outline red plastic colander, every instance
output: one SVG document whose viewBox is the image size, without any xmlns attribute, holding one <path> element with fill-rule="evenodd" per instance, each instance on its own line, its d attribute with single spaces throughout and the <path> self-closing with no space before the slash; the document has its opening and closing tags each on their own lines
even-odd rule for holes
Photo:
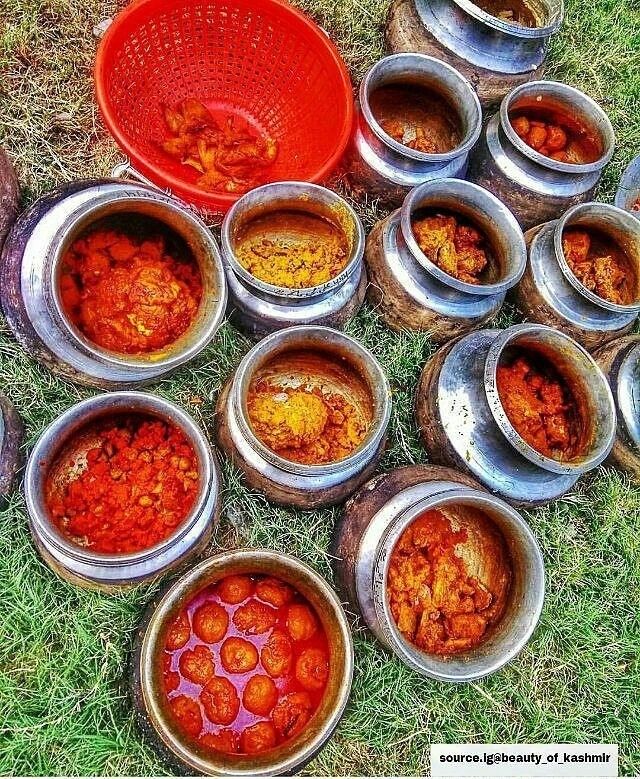
<svg viewBox="0 0 640 779">
<path fill-rule="evenodd" d="M 281 0 L 135 0 L 115 18 L 100 43 L 95 68 L 96 97 L 107 127 L 134 167 L 159 187 L 170 189 L 180 198 L 207 212 L 224 213 L 240 195 L 204 191 L 194 184 L 200 174 L 164 153 L 157 144 L 168 136 L 163 114 L 163 104 L 172 106 L 189 97 L 200 100 L 216 114 L 232 114 L 242 117 L 257 131 L 278 141 L 278 157 L 268 172 L 268 180 L 322 181 L 334 170 L 348 143 L 353 117 L 353 101 L 349 74 L 338 52 L 325 33 L 301 12 Z"/>
</svg>

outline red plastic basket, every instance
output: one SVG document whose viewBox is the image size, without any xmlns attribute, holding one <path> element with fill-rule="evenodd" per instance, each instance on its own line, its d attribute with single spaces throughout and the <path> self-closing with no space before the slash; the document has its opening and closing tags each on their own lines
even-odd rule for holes
<svg viewBox="0 0 640 779">
<path fill-rule="evenodd" d="M 278 157 L 268 172 L 269 180 L 322 181 L 334 170 L 348 143 L 353 119 L 353 101 L 349 74 L 338 52 L 325 33 L 300 12 L 280 0 L 136 0 L 118 15 L 101 41 L 94 70 L 98 103 L 109 131 L 137 170 L 163 189 L 169 187 L 176 195 L 207 212 L 224 213 L 240 195 L 204 191 L 195 186 L 198 174 L 163 152 L 156 143 L 168 136 L 161 104 L 174 105 L 189 96 L 198 99 L 216 112 L 239 114 L 260 132 L 279 141 Z"/>
</svg>

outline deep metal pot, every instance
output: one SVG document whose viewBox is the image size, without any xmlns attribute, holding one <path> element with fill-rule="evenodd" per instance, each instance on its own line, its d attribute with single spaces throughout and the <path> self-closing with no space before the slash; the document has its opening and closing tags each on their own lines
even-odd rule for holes
<svg viewBox="0 0 640 779">
<path fill-rule="evenodd" d="M 133 701 L 142 730 L 167 761 L 178 770 L 187 770 L 198 775 L 225 776 L 259 776 L 288 775 L 301 769 L 320 752 L 339 723 L 348 700 L 353 676 L 353 646 L 349 625 L 339 600 L 326 581 L 308 566 L 292 556 L 264 549 L 247 549 L 218 554 L 200 563 L 162 592 L 148 607 L 136 636 L 132 668 L 132 691 Z M 278 747 L 257 755 L 229 755 L 197 751 L 174 729 L 163 704 L 162 664 L 158 660 L 164 648 L 166 628 L 186 604 L 203 588 L 226 576 L 236 574 L 263 574 L 280 578 L 295 587 L 313 606 L 326 632 L 331 653 L 329 678 L 320 708 L 298 736 Z"/>
<path fill-rule="evenodd" d="M 12 489 L 15 475 L 22 461 L 21 450 L 24 434 L 22 422 L 15 408 L 5 396 L 0 395 L 0 504 L 7 499 Z"/>
<path fill-rule="evenodd" d="M 514 292 L 515 301 L 527 320 L 552 326 L 565 332 L 590 351 L 632 330 L 640 309 L 640 223 L 626 212 L 613 206 L 595 202 L 572 207 L 562 218 L 531 231 L 527 269 L 522 280 Z M 622 246 L 633 265 L 637 287 L 634 303 L 626 305 L 615 304 L 596 295 L 578 280 L 567 263 L 562 248 L 562 236 L 565 228 L 581 226 L 599 229 Z"/>
<path fill-rule="evenodd" d="M 614 132 L 610 121 L 598 104 L 582 92 L 565 84 L 549 81 L 535 81 L 515 88 L 502 101 L 499 112 L 490 119 L 470 160 L 468 179 L 492 191 L 514 214 L 525 230 L 557 218 L 572 206 L 592 200 L 604 168 L 613 154 L 615 141 Z M 574 117 L 597 138 L 601 153 L 596 161 L 584 164 L 575 164 L 553 160 L 533 149 L 516 134 L 511 125 L 509 116 L 520 107 L 533 104 L 538 109 L 550 107 L 559 109 Z"/>
<path fill-rule="evenodd" d="M 468 479 L 454 471 L 436 466 L 413 466 L 382 474 L 367 484 L 348 502 L 335 530 L 333 548 L 334 564 L 341 591 L 381 643 L 414 670 L 438 681 L 465 682 L 475 680 L 495 672 L 515 657 L 526 644 L 537 624 L 544 601 L 544 567 L 541 552 L 533 534 L 520 514 L 503 501 L 480 489 L 468 486 Z M 391 554 L 402 533 L 419 515 L 430 509 L 448 509 L 464 523 L 464 508 L 472 508 L 489 517 L 504 538 L 511 561 L 512 578 L 504 615 L 488 634 L 486 640 L 473 650 L 449 657 L 428 654 L 407 641 L 398 630 L 390 610 L 387 594 L 387 578 Z"/>
<path fill-rule="evenodd" d="M 19 186 L 16 174 L 10 159 L 4 150 L 0 147 L 0 250 L 1 250 L 8 231 L 15 220 L 18 212 L 19 196 Z"/>
<path fill-rule="evenodd" d="M 514 505 L 526 506 L 541 505 L 558 498 L 574 486 L 580 476 L 598 466 L 609 455 L 615 436 L 615 410 L 610 389 L 603 373 L 587 352 L 564 333 L 542 325 L 522 324 L 503 330 L 481 330 L 470 334 L 440 349 L 425 365 L 416 392 L 416 418 L 424 444 L 433 460 L 469 472 L 492 491 Z M 508 419 L 499 397 L 496 384 L 497 367 L 509 352 L 518 347 L 537 351 L 553 364 L 570 386 L 579 405 L 586 431 L 585 450 L 581 456 L 571 460 L 559 461 L 543 455 L 530 446 L 517 432 Z"/>
<path fill-rule="evenodd" d="M 192 212 L 173 198 L 145 185 L 108 180 L 78 182 L 63 186 L 38 200 L 17 219 L 6 241 L 0 262 L 0 297 L 6 318 L 17 339 L 29 353 L 52 370 L 76 382 L 102 388 L 121 388 L 149 383 L 169 373 L 194 357 L 212 340 L 223 319 L 227 297 L 225 277 L 217 244 L 204 223 Z M 139 356 L 113 354 L 91 343 L 69 320 L 62 307 L 58 290 L 58 275 L 62 257 L 76 237 L 98 220 L 124 212 L 155 218 L 183 238 L 199 265 L 203 283 L 202 301 L 196 318 L 187 332 L 174 343 L 161 351 Z"/>
<path fill-rule="evenodd" d="M 508 289 L 518 283 L 525 269 L 526 249 L 521 229 L 510 211 L 489 192 L 471 183 L 454 179 L 445 179 L 420 185 L 406 197 L 401 209 L 393 213 L 375 226 L 367 239 L 366 258 L 370 282 L 368 293 L 371 303 L 381 314 L 387 325 L 396 330 L 410 329 L 428 332 L 434 341 L 442 343 L 485 324 L 499 312 Z M 495 263 L 492 279 L 478 285 L 463 282 L 449 275 L 429 260 L 420 249 L 413 233 L 412 222 L 415 216 L 424 209 L 441 209 L 458 214 L 481 228 L 490 246 Z"/>
<path fill-rule="evenodd" d="M 223 222 L 221 236 L 222 252 L 229 289 L 229 300 L 232 322 L 256 339 L 288 326 L 300 324 L 318 324 L 341 329 L 357 313 L 364 299 L 367 281 L 362 259 L 364 251 L 364 230 L 355 210 L 342 198 L 327 188 L 304 182 L 276 182 L 256 188 L 241 197 L 228 212 Z M 235 251 L 239 233 L 247 222 L 260 216 L 280 210 L 297 211 L 318 215 L 330 220 L 343 230 L 350 248 L 348 263 L 340 274 L 324 284 L 312 287 L 295 289 L 280 287 L 264 282 L 251 274 L 238 262 Z"/>
<path fill-rule="evenodd" d="M 319 326 L 297 326 L 275 332 L 258 343 L 247 353 L 220 393 L 216 409 L 218 444 L 243 473 L 248 485 L 263 492 L 269 500 L 277 504 L 309 508 L 336 504 L 342 501 L 370 476 L 379 461 L 386 443 L 386 433 L 391 411 L 391 395 L 390 386 L 382 367 L 371 353 L 352 338 L 339 331 Z M 373 410 L 372 419 L 365 439 L 351 455 L 339 461 L 317 465 L 300 464 L 283 458 L 264 445 L 253 432 L 250 425 L 246 405 L 247 394 L 253 375 L 274 358 L 289 352 L 303 350 L 317 352 L 348 366 L 364 380 L 370 392 Z"/>
<path fill-rule="evenodd" d="M 640 484 L 640 336 L 635 335 L 621 338 L 604 346 L 595 353 L 594 357 L 607 376 L 612 391 L 617 413 L 617 429 L 615 442 L 608 461 L 629 474 L 634 482 Z"/>
<path fill-rule="evenodd" d="M 616 206 L 625 210 L 632 212 L 636 218 L 640 219 L 640 154 L 630 162 L 623 174 L 614 201 Z"/>
<path fill-rule="evenodd" d="M 479 100 L 469 82 L 451 66 L 435 58 L 413 53 L 402 53 L 383 58 L 368 71 L 360 85 L 353 136 L 347 157 L 348 171 L 345 180 L 356 196 L 378 199 L 385 205 L 400 206 L 404 198 L 412 188 L 424 182 L 444 178 L 465 177 L 469 154 L 480 136 L 482 116 Z M 432 154 L 412 149 L 397 141 L 384 131 L 371 110 L 370 98 L 375 89 L 394 83 L 418 84 L 435 91 L 447 100 L 460 119 L 462 140 L 458 147 L 446 153 Z"/>
<path fill-rule="evenodd" d="M 531 9 L 539 21 L 539 27 L 530 28 L 492 16 L 469 0 L 394 0 L 389 11 L 385 32 L 388 49 L 392 52 L 414 51 L 438 57 L 452 65 L 468 79 L 477 91 L 484 107 L 498 102 L 513 88 L 527 81 L 540 78 L 550 38 L 562 24 L 564 13 L 563 0 L 536 0 L 530 3 Z"/>
<path fill-rule="evenodd" d="M 36 547 L 47 564 L 64 579 L 83 587 L 113 590 L 152 579 L 175 568 L 188 558 L 203 550 L 210 538 L 219 516 L 220 475 L 216 459 L 204 434 L 189 415 L 173 403 L 154 395 L 137 392 L 119 392 L 94 396 L 73 406 L 52 423 L 42 434 L 28 460 L 25 479 L 25 493 L 31 533 Z M 90 440 L 79 438 L 95 422 L 114 415 L 131 413 L 150 414 L 178 427 L 188 439 L 196 454 L 200 476 L 200 488 L 193 509 L 171 536 L 150 549 L 128 554 L 111 554 L 96 552 L 71 542 L 51 521 L 45 499 L 45 485 L 51 467 L 62 454 L 73 465 L 83 458 Z"/>
</svg>

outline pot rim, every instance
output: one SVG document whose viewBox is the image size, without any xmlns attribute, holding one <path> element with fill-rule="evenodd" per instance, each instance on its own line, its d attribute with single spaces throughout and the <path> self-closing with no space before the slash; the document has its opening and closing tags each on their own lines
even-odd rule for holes
<svg viewBox="0 0 640 779">
<path fill-rule="evenodd" d="M 453 0 L 458 6 L 471 16 L 492 29 L 514 37 L 530 39 L 547 38 L 558 30 L 562 24 L 564 17 L 564 0 L 559 0 L 555 13 L 550 9 L 548 0 L 544 1 L 548 11 L 546 22 L 543 26 L 530 28 L 514 22 L 509 22 L 486 12 L 469 0 Z"/>
<path fill-rule="evenodd" d="M 460 179 L 450 178 L 426 182 L 416 187 L 408 193 L 400 210 L 401 233 L 411 253 L 424 269 L 445 285 L 469 294 L 486 296 L 500 294 L 515 286 L 521 279 L 526 269 L 527 251 L 522 230 L 512 213 L 497 197 L 487 190 L 474 183 Z M 518 256 L 514 270 L 499 281 L 489 284 L 471 284 L 460 280 L 442 270 L 425 255 L 414 236 L 411 223 L 414 213 L 424 207 L 424 199 L 430 195 L 436 197 L 453 193 L 458 196 L 458 200 L 477 210 L 478 206 L 474 203 L 474 199 L 483 201 L 489 209 L 493 209 L 501 223 L 499 232 L 504 236 L 505 243 L 509 242 L 512 252 L 517 252 Z"/>
<path fill-rule="evenodd" d="M 632 159 L 623 172 L 615 197 L 614 204 L 619 208 L 630 211 L 630 206 L 640 198 L 640 154 Z M 636 213 L 640 219 L 640 212 L 631 212 Z M 632 202 L 629 201 L 633 198 Z"/>
<path fill-rule="evenodd" d="M 141 369 L 147 366 L 166 371 L 184 364 L 199 354 L 214 337 L 224 318 L 227 301 L 227 286 L 218 245 L 206 225 L 196 214 L 172 199 L 153 199 L 127 191 L 126 198 L 114 197 L 110 194 L 99 196 L 92 202 L 84 204 L 69 215 L 59 229 L 51 244 L 52 260 L 48 274 L 52 301 L 56 318 L 76 347 L 107 364 L 119 368 Z M 203 318 L 200 336 L 192 343 L 187 343 L 180 348 L 175 347 L 182 341 L 186 341 L 196 321 L 175 341 L 160 349 L 138 355 L 121 354 L 104 349 L 87 338 L 69 319 L 62 304 L 57 276 L 62 260 L 63 251 L 69 246 L 69 237 L 103 216 L 100 212 L 112 204 L 122 205 L 122 212 L 136 212 L 136 206 L 146 206 L 161 211 L 167 209 L 198 233 L 210 262 L 215 287 L 208 298 L 214 304 L 210 314 Z M 206 303 L 204 284 L 205 276 L 198 258 L 190 247 L 200 272 L 203 283 L 203 292 L 196 318 L 200 315 Z M 167 229 L 177 234 L 188 244 L 190 243 L 175 226 L 166 224 Z M 135 186 L 159 194 L 154 188 L 137 184 Z M 162 218 L 155 214 L 151 217 L 162 223 Z M 161 358 L 157 356 L 168 352 L 168 356 Z"/>
<path fill-rule="evenodd" d="M 71 406 L 44 429 L 30 455 L 26 467 L 24 488 L 29 520 L 36 531 L 44 536 L 51 545 L 71 558 L 87 564 L 116 567 L 136 564 L 158 557 L 187 535 L 205 507 L 212 489 L 217 490 L 219 486 L 212 450 L 202 430 L 188 413 L 172 402 L 154 394 L 135 391 L 119 391 L 95 395 Z M 92 421 L 128 413 L 155 416 L 177 427 L 186 435 L 198 458 L 200 481 L 197 499 L 192 509 L 170 536 L 152 547 L 129 553 L 110 553 L 98 552 L 71 542 L 55 525 L 50 518 L 42 489 L 51 466 L 65 446 Z M 69 430 L 76 423 L 75 429 Z"/>
<path fill-rule="evenodd" d="M 341 602 L 325 578 L 300 559 L 288 554 L 270 549 L 259 548 L 236 549 L 218 553 L 198 563 L 172 583 L 163 593 L 159 601 L 154 605 L 151 617 L 143 632 L 138 659 L 145 710 L 155 731 L 168 748 L 176 754 L 166 740 L 167 730 L 162 726 L 162 719 L 155 695 L 149 695 L 148 690 L 153 689 L 149 676 L 157 640 L 150 635 L 154 627 L 162 623 L 170 614 L 175 605 L 181 602 L 190 588 L 211 571 L 214 576 L 219 569 L 221 575 L 209 580 L 214 581 L 224 575 L 224 570 L 237 563 L 250 565 L 258 570 L 265 560 L 284 566 L 287 570 L 304 575 L 330 608 L 343 641 L 345 650 L 344 657 L 345 671 L 337 696 L 335 707 L 323 727 L 309 743 L 303 745 L 295 754 L 266 769 L 254 767 L 248 770 L 225 771 L 224 775 L 247 776 L 269 776 L 286 774 L 315 755 L 332 733 L 342 716 L 348 702 L 354 672 L 354 651 L 352 635 Z M 191 761 L 192 752 L 183 747 L 182 742 L 175 739 L 182 751 L 177 756 L 202 773 L 209 765 L 196 757 Z"/>
<path fill-rule="evenodd" d="M 561 331 L 548 326 L 529 323 L 516 325 L 501 331 L 489 348 L 484 370 L 485 395 L 494 420 L 511 445 L 530 462 L 553 473 L 579 475 L 591 470 L 601 464 L 607 457 L 614 443 L 616 431 L 615 408 L 612 394 L 608 381 L 595 361 L 583 347 Z M 572 461 L 559 461 L 542 454 L 524 440 L 508 418 L 497 389 L 497 369 L 503 352 L 523 335 L 531 336 L 541 332 L 550 336 L 563 344 L 566 350 L 573 350 L 573 355 L 588 363 L 592 372 L 589 382 L 583 383 L 593 398 L 596 394 L 595 383 L 599 383 L 599 391 L 607 400 L 607 417 L 599 420 L 606 431 L 598 447 L 593 439 L 590 443 L 588 452 Z"/>
<path fill-rule="evenodd" d="M 619 220 L 627 233 L 635 233 L 638 249 L 634 272 L 638 276 L 637 283 L 640 287 L 640 223 L 629 212 L 612 205 L 598 202 L 590 202 L 576 205 L 569 209 L 557 222 L 554 229 L 554 245 L 556 258 L 563 274 L 567 280 L 580 294 L 599 307 L 618 313 L 632 313 L 640 311 L 640 296 L 632 304 L 618 304 L 607 300 L 597 295 L 585 286 L 572 271 L 566 259 L 562 245 L 562 238 L 565 228 L 573 226 L 569 223 L 584 212 L 588 213 L 596 207 L 603 213 L 608 213 Z"/>
<path fill-rule="evenodd" d="M 640 389 L 640 340 L 631 343 L 627 349 L 617 372 L 616 389 L 617 405 L 628 435 L 635 446 L 640 449 L 640 419 L 637 412 Z"/>
<path fill-rule="evenodd" d="M 359 89 L 359 98 L 360 108 L 367 124 L 382 143 L 395 152 L 412 160 L 428 163 L 444 163 L 458 158 L 470 152 L 479 139 L 482 129 L 482 108 L 477 94 L 470 82 L 457 70 L 446 62 L 424 54 L 409 52 L 402 52 L 381 57 L 367 72 L 361 82 Z M 467 92 L 466 100 L 472 105 L 475 117 L 462 142 L 455 148 L 445 153 L 429 153 L 416 150 L 404 145 L 385 132 L 375 117 L 369 105 L 369 95 L 372 82 L 378 74 L 378 70 L 390 62 L 400 62 L 405 59 L 408 66 L 412 61 L 415 66 L 402 74 L 405 78 L 417 72 L 446 73 L 451 79 L 456 79 L 461 89 Z M 455 107 L 456 111 L 460 119 L 460 111 Z M 451 97 L 447 92 L 447 98 Z"/>
<path fill-rule="evenodd" d="M 514 147 L 522 154 L 534 162 L 554 171 L 571 174 L 586 174 L 600 172 L 612 158 L 615 147 L 615 134 L 610 119 L 598 103 L 585 93 L 563 82 L 539 80 L 527 82 L 516 87 L 503 99 L 499 110 L 500 122 L 502 129 Z M 525 95 L 532 94 L 549 93 L 552 89 L 556 98 L 561 98 L 562 102 L 572 103 L 574 110 L 576 101 L 585 104 L 593 114 L 594 118 L 588 122 L 593 126 L 598 125 L 597 131 L 603 142 L 603 154 L 596 160 L 589 163 L 576 164 L 560 162 L 539 153 L 523 141 L 512 128 L 509 114 L 515 100 Z"/>
<path fill-rule="evenodd" d="M 280 330 L 268 335 L 252 347 L 239 364 L 232 379 L 230 398 L 242 435 L 252 448 L 267 462 L 282 471 L 303 477 L 313 477 L 347 470 L 365 460 L 376 451 L 386 432 L 391 412 L 391 389 L 386 375 L 378 361 L 371 352 L 353 338 L 340 331 L 328 327 L 315 325 L 299 325 Z M 358 354 L 371 371 L 371 376 L 365 376 L 354 366 L 354 370 L 369 386 L 374 407 L 374 414 L 365 439 L 348 457 L 332 462 L 314 465 L 303 464 L 285 459 L 264 445 L 253 432 L 246 413 L 246 399 L 243 395 L 243 386 L 249 384 L 257 363 L 282 342 L 289 342 L 294 349 L 297 341 L 306 334 L 313 334 L 316 342 L 305 349 L 323 351 L 323 343 L 332 341 Z"/>
<path fill-rule="evenodd" d="M 387 595 L 387 584 L 391 553 L 384 560 L 383 577 L 384 597 L 381 604 L 376 601 L 375 608 L 378 618 L 382 617 L 389 627 L 394 644 L 393 649 L 407 664 L 434 679 L 457 683 L 470 682 L 494 673 L 515 658 L 528 642 L 537 625 L 544 603 L 545 589 L 544 562 L 541 550 L 536 538 L 528 524 L 518 511 L 503 500 L 487 492 L 453 483 L 454 489 L 420 498 L 410 506 L 400 511 L 389 525 L 380 542 L 388 543 L 392 552 L 403 531 L 423 512 L 442 506 L 459 505 L 475 507 L 484 513 L 495 523 L 488 511 L 500 513 L 509 523 L 526 537 L 534 566 L 540 582 L 533 611 L 528 613 L 529 621 L 521 636 L 498 657 L 479 672 L 471 673 L 467 671 L 458 673 L 432 667 L 428 668 L 420 662 L 424 658 L 431 662 L 448 662 L 418 648 L 402 636 L 391 613 Z M 456 659 L 463 659 L 465 652 L 452 656 Z"/>
<path fill-rule="evenodd" d="M 365 233 L 361 221 L 353 207 L 340 195 L 321 185 L 300 181 L 288 180 L 268 183 L 248 191 L 235 202 L 224 217 L 221 228 L 221 241 L 223 254 L 233 273 L 248 285 L 263 293 L 280 298 L 302 300 L 324 295 L 343 285 L 354 272 L 361 261 L 364 253 Z M 286 198 L 277 194 L 271 199 L 272 190 L 278 191 L 284 187 L 289 188 L 292 199 L 298 195 L 307 196 L 306 202 L 318 201 L 320 193 L 345 210 L 354 228 L 354 238 L 348 262 L 338 275 L 320 285 L 308 287 L 289 288 L 268 283 L 254 276 L 239 263 L 233 248 L 232 236 L 233 224 L 240 210 L 246 207 L 247 201 L 265 202 L 271 200 L 276 211 L 278 202 Z M 307 209 L 300 207 L 299 211 L 304 214 Z M 313 213 L 313 209 L 308 209 L 308 213 Z M 301 198 L 301 207 L 305 203 Z"/>
</svg>

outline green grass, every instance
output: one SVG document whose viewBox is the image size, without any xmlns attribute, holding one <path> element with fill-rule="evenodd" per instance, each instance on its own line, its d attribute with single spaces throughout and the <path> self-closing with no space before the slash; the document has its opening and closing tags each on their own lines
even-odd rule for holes
<svg viewBox="0 0 640 779">
<path fill-rule="evenodd" d="M 433 742 L 615 742 L 620 744 L 621 774 L 640 773 L 640 735 L 638 647 L 640 643 L 640 491 L 619 474 L 602 468 L 595 477 L 561 502 L 527 515 L 542 547 L 547 568 L 547 598 L 540 625 L 520 657 L 500 673 L 473 685 L 452 687 L 422 679 L 388 655 L 359 628 L 356 633 L 356 672 L 350 705 L 337 734 L 307 772 L 318 774 L 426 774 L 429 746 Z M 82 591 L 63 583 L 40 561 L 29 538 L 23 496 L 18 488 L 0 518 L 0 774 L 166 774 L 166 769 L 135 728 L 127 693 L 126 662 L 135 625 L 155 586 L 111 596 Z M 90 70 L 95 49 L 94 24 L 116 12 L 116 4 L 102 0 L 0 0 L 0 143 L 8 149 L 20 170 L 25 203 L 63 181 L 107 173 L 119 156 L 100 123 L 92 97 Z M 640 14 L 636 0 L 568 0 L 567 24 L 553 42 L 549 74 L 584 89 L 606 106 L 620 143 L 603 183 L 600 197 L 610 201 L 623 166 L 640 150 Z M 245 489 L 237 472 L 225 465 L 222 522 L 211 551 L 230 545 L 264 545 L 293 552 L 330 577 L 327 542 L 339 509 L 300 513 L 271 507 L 264 498 Z M 349 329 L 383 360 L 394 387 L 394 414 L 384 468 L 426 460 L 411 419 L 412 396 L 420 369 L 433 347 L 421 335 L 394 336 L 366 309 Z M 56 378 L 23 353 L 0 322 L 0 386 L 22 412 L 28 432 L 24 450 L 28 452 L 47 423 L 89 392 Z M 222 382 L 247 348 L 247 342 L 226 324 L 211 347 L 189 366 L 153 389 L 183 405 L 211 432 L 213 405 Z M 374 0 L 308 0 L 303 5 L 336 37 L 356 79 L 382 52 L 381 26 L 387 3 Z M 369 207 L 361 212 L 370 227 L 376 212 Z"/>
</svg>

